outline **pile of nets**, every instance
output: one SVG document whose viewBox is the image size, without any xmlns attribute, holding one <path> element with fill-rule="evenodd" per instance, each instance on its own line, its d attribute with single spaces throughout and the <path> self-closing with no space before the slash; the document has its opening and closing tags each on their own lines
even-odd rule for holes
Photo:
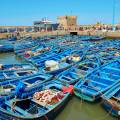
<svg viewBox="0 0 120 120">
<path fill-rule="evenodd" d="M 51 105 L 56 103 L 60 101 L 64 96 L 63 92 L 59 91 L 52 90 L 48 89 L 49 90 L 46 90 L 34 93 L 33 98 L 34 100 L 43 105 L 50 104 L 51 104 Z"/>
</svg>

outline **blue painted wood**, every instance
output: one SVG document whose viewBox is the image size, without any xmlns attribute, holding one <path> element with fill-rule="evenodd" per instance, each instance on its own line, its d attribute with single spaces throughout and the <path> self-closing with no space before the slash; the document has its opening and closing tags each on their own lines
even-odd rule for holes
<svg viewBox="0 0 120 120">
<path fill-rule="evenodd" d="M 12 71 L 17 71 L 22 70 L 20 71 L 25 70 L 35 70 L 36 69 L 37 70 L 37 68 L 34 67 L 32 64 L 26 64 L 28 63 L 24 64 L 1 64 L 0 72 L 5 72 L 9 71 L 7 72 Z"/>
<path fill-rule="evenodd" d="M 74 84 L 83 78 L 88 74 L 94 70 L 96 68 L 100 66 L 96 63 L 94 63 L 87 61 L 82 61 L 84 62 L 79 62 L 72 67 L 67 70 L 66 70 L 59 74 L 56 78 L 60 81 L 62 82 L 60 83 L 67 84 Z"/>
<path fill-rule="evenodd" d="M 45 119 L 46 117 L 50 119 L 53 119 L 54 117 L 66 103 L 69 100 L 70 94 L 69 92 L 64 93 L 64 97 L 61 100 L 54 104 L 48 104 L 45 106 L 43 106 L 34 101 L 34 99 L 32 97 L 35 92 L 47 89 L 53 89 L 57 91 L 62 91 L 63 86 L 57 82 L 53 81 L 51 81 L 46 83 L 45 83 L 41 85 L 38 85 L 32 88 L 31 87 L 24 90 L 24 92 L 20 97 L 19 99 L 14 98 L 13 96 L 9 96 L 2 98 L 0 98 L 0 114 L 2 118 L 11 119 L 9 120 L 16 119 L 24 120 L 31 119 Z M 13 103 L 14 104 L 14 110 L 12 110 Z"/>
<path fill-rule="evenodd" d="M 100 67 L 96 69 L 85 77 L 84 79 L 80 78 L 82 79 L 76 83 L 74 87 L 75 89 L 74 93 L 81 98 L 92 102 L 100 98 L 102 94 L 112 87 L 117 82 L 119 81 L 120 77 L 120 76 L 119 76 L 115 77 L 113 77 L 119 74 L 120 75 L 120 73 L 117 69 L 117 68 L 120 64 L 118 61 L 120 60 L 116 60 L 116 61 L 111 62 Z M 112 64 L 116 65 L 113 69 L 109 69 L 111 65 Z"/>
<path fill-rule="evenodd" d="M 35 87 L 33 86 L 38 85 L 48 81 L 52 79 L 53 76 L 48 74 L 38 73 L 30 76 L 26 76 L 21 78 L 19 78 L 8 80 L 1 82 L 0 83 L 0 87 L 1 85 L 0 90 L 0 95 L 4 96 L 7 95 L 14 93 L 19 83 L 21 82 L 27 87 Z"/>
<path fill-rule="evenodd" d="M 114 116 L 119 117 L 120 115 L 120 81 L 119 81 L 114 85 L 107 91 L 102 95 L 102 102 L 103 100 L 102 105 L 109 113 L 110 113 Z"/>
</svg>

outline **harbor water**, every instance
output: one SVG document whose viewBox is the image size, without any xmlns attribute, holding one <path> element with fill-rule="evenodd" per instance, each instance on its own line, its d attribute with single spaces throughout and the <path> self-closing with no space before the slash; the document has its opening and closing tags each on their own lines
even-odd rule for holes
<svg viewBox="0 0 120 120">
<path fill-rule="evenodd" d="M 102 108 L 101 103 L 103 101 L 99 101 L 95 103 L 89 103 L 79 99 L 80 98 L 78 98 L 74 96 L 73 96 L 65 107 L 61 112 L 60 115 L 59 113 L 55 120 L 118 120 L 118 119 L 113 117 Z M 19 63 L 23 63 L 24 62 L 20 59 L 16 58 L 17 57 L 13 54 L 15 53 L 4 53 L 0 54 L 0 63 L 3 64 Z"/>
</svg>

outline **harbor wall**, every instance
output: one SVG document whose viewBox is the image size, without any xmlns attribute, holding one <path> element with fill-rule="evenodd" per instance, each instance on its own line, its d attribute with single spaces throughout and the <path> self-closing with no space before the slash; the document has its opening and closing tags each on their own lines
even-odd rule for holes
<svg viewBox="0 0 120 120">
<path fill-rule="evenodd" d="M 56 30 L 58 31 L 44 32 L 20 32 L 18 38 L 21 37 L 27 36 L 38 37 L 43 36 L 58 35 L 63 35 L 70 34 L 70 32 L 77 32 L 79 36 L 80 35 L 90 35 L 97 36 L 95 35 L 100 36 L 105 36 L 109 38 L 120 38 L 120 31 L 66 31 Z M 7 38 L 11 36 L 15 36 L 17 34 L 13 33 L 0 33 L 0 39 L 5 38 Z"/>
<path fill-rule="evenodd" d="M 19 36 L 17 36 L 19 40 L 19 37 L 29 36 L 36 37 L 46 36 L 59 35 L 64 35 L 69 34 L 69 32 L 63 31 L 53 31 L 49 32 L 19 32 Z M 16 34 L 14 33 L 0 33 L 0 39 L 2 39 L 7 38 L 12 36 L 16 36 Z"/>
<path fill-rule="evenodd" d="M 120 31 L 78 31 L 78 35 L 86 35 L 99 36 L 104 36 L 108 38 L 120 38 Z"/>
</svg>

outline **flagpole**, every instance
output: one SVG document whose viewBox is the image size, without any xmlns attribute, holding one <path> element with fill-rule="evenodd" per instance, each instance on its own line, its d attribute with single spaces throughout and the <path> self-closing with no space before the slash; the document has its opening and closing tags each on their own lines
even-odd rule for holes
<svg viewBox="0 0 120 120">
<path fill-rule="evenodd" d="M 113 17 L 112 26 L 112 30 L 115 31 L 115 10 L 116 0 L 113 0 Z"/>
</svg>

